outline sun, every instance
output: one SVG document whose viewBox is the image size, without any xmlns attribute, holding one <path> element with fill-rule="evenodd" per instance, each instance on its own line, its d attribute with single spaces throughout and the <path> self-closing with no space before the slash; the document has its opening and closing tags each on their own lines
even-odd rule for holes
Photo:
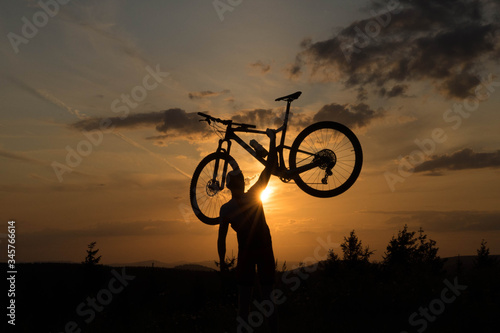
<svg viewBox="0 0 500 333">
<path fill-rule="evenodd" d="M 260 198 L 262 202 L 266 202 L 269 198 L 272 192 L 272 190 L 270 186 L 269 186 L 265 188 L 265 190 L 261 193 Z"/>
</svg>

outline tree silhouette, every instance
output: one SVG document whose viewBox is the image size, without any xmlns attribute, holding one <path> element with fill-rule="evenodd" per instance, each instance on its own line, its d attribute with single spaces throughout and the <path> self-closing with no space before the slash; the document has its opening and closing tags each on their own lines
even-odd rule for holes
<svg viewBox="0 0 500 333">
<path fill-rule="evenodd" d="M 344 242 L 340 245 L 343 252 L 343 258 L 344 262 L 349 263 L 363 262 L 367 263 L 369 258 L 374 252 L 369 250 L 369 246 L 363 249 L 361 242 L 356 235 L 354 230 L 352 230 L 348 238 L 344 237 Z"/>
<path fill-rule="evenodd" d="M 336 273 L 340 266 L 341 261 L 339 257 L 336 253 L 334 253 L 333 249 L 329 249 L 326 261 L 325 260 L 323 264 L 327 273 L 328 274 L 332 275 Z"/>
<path fill-rule="evenodd" d="M 332 262 L 338 262 L 340 260 L 339 256 L 335 253 L 334 253 L 333 249 L 329 249 L 327 259 L 327 261 Z"/>
<path fill-rule="evenodd" d="M 419 228 L 418 237 L 416 237 L 416 231 L 409 232 L 406 224 L 403 229 L 398 232 L 397 239 L 393 236 L 383 257 L 383 263 L 389 266 L 402 266 L 427 265 L 434 270 L 438 270 L 442 268 L 443 262 L 437 254 L 439 248 L 436 247 L 436 243 L 434 240 L 428 239 L 422 228 Z"/>
<path fill-rule="evenodd" d="M 436 245 L 436 241 L 431 239 L 427 239 L 427 235 L 426 235 L 420 226 L 419 231 L 418 242 L 418 246 L 415 253 L 415 259 L 414 257 L 416 263 L 420 263 L 427 264 L 432 266 L 436 269 L 442 269 L 443 261 L 437 254 L 439 249 Z"/>
<path fill-rule="evenodd" d="M 392 266 L 393 265 L 399 265 L 409 263 L 412 261 L 412 256 L 415 250 L 416 239 L 414 237 L 416 232 L 409 232 L 406 224 L 403 229 L 398 232 L 398 237 L 396 238 L 393 236 L 388 245 L 387 250 L 384 254 L 383 259 L 385 264 Z"/>
<path fill-rule="evenodd" d="M 88 250 L 86 250 L 87 254 L 86 258 L 85 259 L 82 263 L 83 264 L 91 266 L 97 265 L 99 262 L 102 256 L 100 254 L 97 258 L 96 256 L 100 249 L 94 250 L 96 243 L 95 241 L 88 245 Z"/>
<path fill-rule="evenodd" d="M 486 247 L 487 242 L 483 239 L 482 240 L 480 248 L 475 251 L 477 251 L 477 255 L 474 259 L 474 264 L 476 268 L 484 268 L 492 266 L 496 261 L 495 259 L 490 256 L 490 251 L 488 247 Z"/>
<path fill-rule="evenodd" d="M 344 237 L 344 242 L 340 246 L 343 253 L 342 259 L 340 259 L 339 255 L 334 252 L 333 249 L 329 249 L 327 259 L 322 264 L 326 271 L 327 275 L 332 275 L 337 273 L 341 268 L 353 268 L 358 269 L 367 264 L 370 257 L 374 251 L 370 251 L 369 247 L 363 248 L 362 243 L 355 234 L 355 230 L 351 230 L 349 237 Z"/>
</svg>

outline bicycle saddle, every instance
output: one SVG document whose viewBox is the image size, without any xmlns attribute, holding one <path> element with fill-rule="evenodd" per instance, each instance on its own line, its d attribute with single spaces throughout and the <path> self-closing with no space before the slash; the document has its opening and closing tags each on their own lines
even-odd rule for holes
<svg viewBox="0 0 500 333">
<path fill-rule="evenodd" d="M 274 101 L 279 101 L 283 100 L 290 101 L 290 102 L 294 100 L 299 98 L 299 97 L 302 93 L 303 92 L 299 91 L 292 94 L 278 98 Z"/>
</svg>

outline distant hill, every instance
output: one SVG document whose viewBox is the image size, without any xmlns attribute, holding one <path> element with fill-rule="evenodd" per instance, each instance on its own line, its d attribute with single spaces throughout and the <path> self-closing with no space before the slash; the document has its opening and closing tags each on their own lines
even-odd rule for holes
<svg viewBox="0 0 500 333">
<path fill-rule="evenodd" d="M 446 260 L 443 267 L 446 271 L 451 272 L 456 272 L 458 267 L 458 263 L 460 260 L 461 264 L 461 269 L 464 271 L 469 270 L 473 268 L 475 263 L 474 260 L 477 257 L 474 255 L 470 255 L 466 256 L 457 256 L 445 258 Z M 490 255 L 491 258 L 496 258 L 496 260 L 500 262 L 500 255 Z"/>
<path fill-rule="evenodd" d="M 174 267 L 174 269 L 182 270 L 197 271 L 214 271 L 214 269 L 202 265 L 194 264 L 182 264 L 184 265 L 179 265 Z"/>
<path fill-rule="evenodd" d="M 168 268 L 172 268 L 185 270 L 202 271 L 218 270 L 214 260 L 195 262 L 180 261 L 171 263 L 167 263 L 156 260 L 148 260 L 144 261 L 127 263 L 121 263 L 105 264 L 106 266 L 117 267 L 145 267 Z M 468 270 L 474 267 L 474 261 L 475 255 L 467 255 L 463 256 L 445 257 L 444 269 L 449 272 L 456 272 L 458 266 L 457 266 L 459 259 L 461 262 L 461 270 Z M 299 261 L 286 261 L 286 270 L 293 270 L 299 266 Z M 53 263 L 78 264 L 80 263 L 68 262 L 58 262 L 53 261 L 49 262 L 38 262 L 41 263 Z M 279 261 L 277 269 L 281 271 L 283 268 L 283 262 Z M 489 255 L 493 258 L 497 258 L 500 263 L 500 255 Z"/>
<path fill-rule="evenodd" d="M 145 261 L 129 263 L 118 263 L 110 264 L 107 266 L 118 267 L 157 267 L 168 268 L 172 268 L 179 264 L 180 263 L 171 264 L 155 260 L 149 260 Z"/>
<path fill-rule="evenodd" d="M 155 260 L 148 260 L 146 261 L 135 262 L 129 263 L 116 263 L 107 265 L 107 266 L 118 267 L 146 267 L 169 268 L 181 269 L 192 270 L 198 270 L 196 271 L 205 270 L 212 270 L 217 268 L 214 261 L 190 262 L 184 261 L 180 261 L 171 263 L 167 263 Z"/>
</svg>

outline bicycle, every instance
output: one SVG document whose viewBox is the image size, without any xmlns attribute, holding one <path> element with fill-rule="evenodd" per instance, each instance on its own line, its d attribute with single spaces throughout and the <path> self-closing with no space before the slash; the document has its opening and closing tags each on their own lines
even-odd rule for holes
<svg viewBox="0 0 500 333">
<path fill-rule="evenodd" d="M 287 184 L 293 179 L 297 186 L 309 195 L 325 198 L 339 195 L 349 189 L 357 179 L 360 173 L 363 161 L 362 148 L 355 134 L 347 127 L 339 123 L 331 121 L 323 121 L 312 124 L 300 132 L 291 146 L 285 145 L 285 141 L 291 103 L 301 95 L 301 91 L 278 98 L 274 101 L 287 101 L 283 125 L 274 131 L 277 133 L 281 132 L 280 144 L 277 146 L 278 164 L 271 173 Z M 238 164 L 230 154 L 232 139 L 265 166 L 267 151 L 254 140 L 250 141 L 251 147 L 235 133 L 239 132 L 261 134 L 265 135 L 267 131 L 257 130 L 255 125 L 235 122 L 231 120 L 224 120 L 199 112 L 200 116 L 221 135 L 216 151 L 206 156 L 198 165 L 194 172 L 190 186 L 190 200 L 195 215 L 204 223 L 211 225 L 217 225 L 220 207 L 231 199 L 231 193 L 225 186 L 227 172 L 239 168 Z M 285 149 L 289 150 L 289 168 L 286 167 L 283 153 Z M 218 124 L 224 125 L 225 129 L 221 130 Z"/>
</svg>

